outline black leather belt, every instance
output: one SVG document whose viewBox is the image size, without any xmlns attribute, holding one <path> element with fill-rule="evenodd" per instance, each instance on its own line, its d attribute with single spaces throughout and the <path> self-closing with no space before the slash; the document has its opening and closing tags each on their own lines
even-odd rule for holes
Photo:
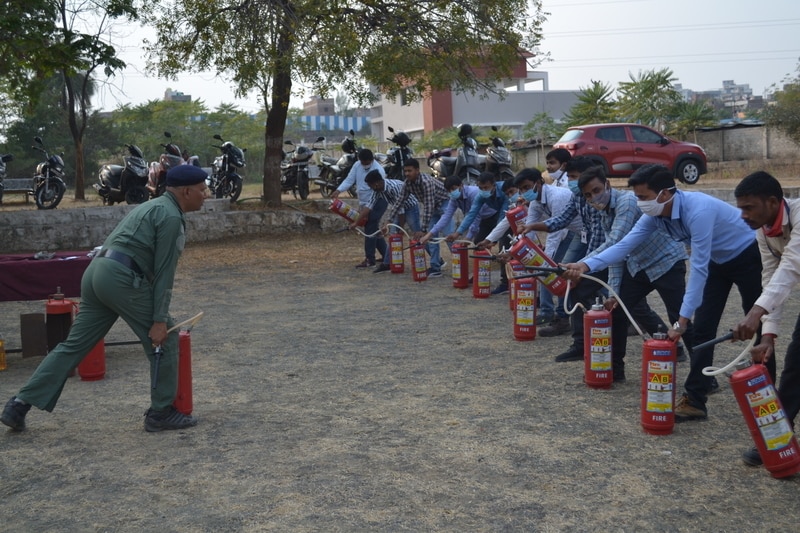
<svg viewBox="0 0 800 533">
<path fill-rule="evenodd" d="M 115 261 L 123 265 L 131 270 L 135 273 L 141 276 L 145 276 L 143 272 L 136 262 L 129 256 L 121 252 L 109 249 L 103 249 L 96 257 L 104 257 Z"/>
</svg>

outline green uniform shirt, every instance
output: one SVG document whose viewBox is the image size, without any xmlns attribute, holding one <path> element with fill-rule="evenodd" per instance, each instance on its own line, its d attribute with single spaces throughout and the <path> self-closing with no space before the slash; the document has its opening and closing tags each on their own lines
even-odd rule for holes
<svg viewBox="0 0 800 533">
<path fill-rule="evenodd" d="M 153 322 L 167 322 L 173 284 L 178 260 L 185 246 L 185 226 L 184 215 L 172 193 L 167 191 L 162 196 L 144 203 L 132 210 L 118 225 L 104 242 L 103 247 L 124 253 L 132 257 L 150 281 L 153 291 L 153 307 L 152 316 Z"/>
</svg>

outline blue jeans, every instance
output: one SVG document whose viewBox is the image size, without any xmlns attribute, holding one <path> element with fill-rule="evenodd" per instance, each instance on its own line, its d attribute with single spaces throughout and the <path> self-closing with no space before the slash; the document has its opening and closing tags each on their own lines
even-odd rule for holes
<svg viewBox="0 0 800 533">
<path fill-rule="evenodd" d="M 427 252 L 430 256 L 430 261 L 431 269 L 435 271 L 440 270 L 444 262 L 441 258 L 440 253 L 440 243 L 433 243 L 429 241 L 425 244 Z M 435 226 L 442 216 L 443 214 L 443 210 L 441 206 L 433 214 L 429 223 L 429 228 Z M 454 230 L 453 227 L 454 225 L 452 219 L 443 230 L 444 235 L 451 234 Z M 431 237 L 435 238 L 440 235 L 434 235 Z"/>
<path fill-rule="evenodd" d="M 543 316 L 553 316 L 557 315 L 562 318 L 568 317 L 563 308 L 564 301 L 563 297 L 558 297 L 558 307 L 554 306 L 553 295 L 544 285 L 540 284 L 539 299 L 539 313 Z M 575 262 L 565 260 L 568 251 L 573 250 L 573 256 L 585 250 L 586 245 L 580 243 L 580 236 L 572 232 L 568 232 L 566 236 L 561 241 L 554 255 L 551 259 L 557 263 L 570 262 Z M 577 245 L 573 245 L 573 241 L 577 241 Z M 585 255 L 579 255 L 578 258 L 582 258 Z"/>
<path fill-rule="evenodd" d="M 396 225 L 402 227 L 404 226 L 403 219 L 413 233 L 421 230 L 420 214 L 418 205 L 412 208 L 408 209 L 407 208 L 403 214 L 398 214 L 391 222 Z M 391 253 L 390 252 L 383 254 L 383 263 L 389 266 L 391 258 Z M 391 228 L 391 232 L 394 233 L 401 231 L 396 228 Z"/>
<path fill-rule="evenodd" d="M 369 212 L 364 231 L 368 236 L 378 231 L 380 221 L 389 205 L 384 198 L 378 198 L 373 207 Z M 371 263 L 375 263 L 376 248 L 384 259 L 387 255 L 387 244 L 382 235 L 370 237 L 365 237 L 364 247 L 366 259 Z"/>
</svg>

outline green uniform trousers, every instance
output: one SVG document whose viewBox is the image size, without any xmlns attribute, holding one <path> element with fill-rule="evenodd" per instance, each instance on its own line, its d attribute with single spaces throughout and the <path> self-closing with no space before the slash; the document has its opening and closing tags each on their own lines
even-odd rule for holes
<svg viewBox="0 0 800 533">
<path fill-rule="evenodd" d="M 69 374 L 107 333 L 120 316 L 129 325 L 141 342 L 150 363 L 151 377 L 154 366 L 152 343 L 148 335 L 153 323 L 153 289 L 148 281 L 116 261 L 106 258 L 94 258 L 82 277 L 80 309 L 66 339 L 47 355 L 17 395 L 22 400 L 41 409 L 53 411 Z M 155 410 L 163 410 L 173 403 L 177 387 L 178 333 L 173 331 L 162 345 L 163 351 L 160 361 L 158 380 L 155 389 L 151 389 L 151 407 Z M 171 318 L 167 325 L 169 329 L 174 323 Z"/>
</svg>

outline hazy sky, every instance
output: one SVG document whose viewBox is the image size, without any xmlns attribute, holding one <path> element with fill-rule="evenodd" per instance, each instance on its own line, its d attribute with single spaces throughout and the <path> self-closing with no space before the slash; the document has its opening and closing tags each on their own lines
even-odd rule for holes
<svg viewBox="0 0 800 533">
<path fill-rule="evenodd" d="M 780 82 L 787 74 L 794 74 L 800 57 L 800 0 L 762 0 L 757 2 L 741 0 L 550 0 L 544 2 L 544 10 L 550 13 L 544 28 L 543 52 L 550 52 L 551 60 L 536 67 L 549 72 L 550 90 L 576 90 L 596 79 L 616 86 L 619 81 L 629 81 L 629 73 L 669 67 L 682 87 L 698 91 L 721 88 L 723 80 L 732 80 L 740 84 L 749 84 L 755 94 L 762 94 L 771 84 Z M 168 87 L 203 100 L 212 109 L 220 103 L 233 103 L 243 110 L 255 111 L 261 108 L 255 97 L 243 100 L 235 99 L 229 84 L 211 74 L 182 76 L 176 82 L 146 76 L 140 44 L 142 33 L 136 32 L 124 41 L 127 46 L 122 56 L 131 65 L 115 81 L 125 94 L 102 92 L 96 106 L 103 109 L 113 109 L 120 103 L 129 102 L 137 104 L 162 97 Z M 303 97 L 292 100 L 292 106 L 302 106 Z"/>
</svg>

